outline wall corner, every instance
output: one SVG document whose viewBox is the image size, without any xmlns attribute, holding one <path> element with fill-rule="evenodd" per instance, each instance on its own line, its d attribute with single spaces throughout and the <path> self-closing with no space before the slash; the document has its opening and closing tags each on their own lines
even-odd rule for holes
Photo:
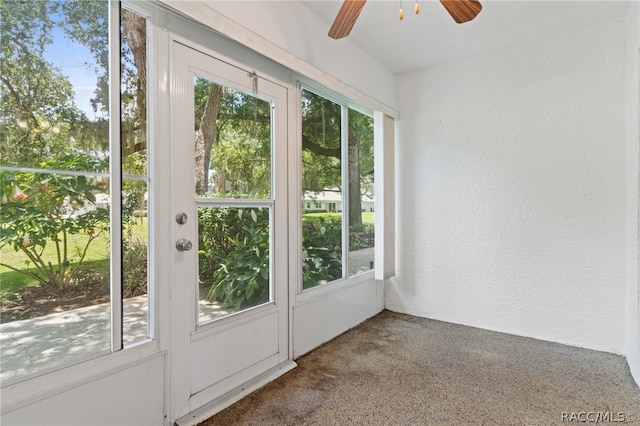
<svg viewBox="0 0 640 426">
<path fill-rule="evenodd" d="M 626 132 L 626 150 L 627 210 L 627 252 L 626 256 L 627 268 L 625 307 L 625 334 L 626 348 L 625 353 L 631 373 L 636 383 L 640 386 L 640 183 L 640 35 L 640 4 L 631 1 L 626 19 L 627 23 L 627 36 L 625 77 L 626 109 L 625 125 Z"/>
</svg>

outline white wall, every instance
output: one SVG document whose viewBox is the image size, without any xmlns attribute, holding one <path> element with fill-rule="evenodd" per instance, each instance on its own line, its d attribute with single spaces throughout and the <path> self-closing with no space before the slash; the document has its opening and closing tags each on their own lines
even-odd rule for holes
<svg viewBox="0 0 640 426">
<path fill-rule="evenodd" d="M 639 184 L 640 170 L 638 165 L 640 144 L 639 129 L 640 102 L 639 85 L 640 75 L 639 71 L 640 59 L 640 32 L 639 28 L 640 14 L 640 5 L 635 1 L 629 9 L 626 19 L 627 29 L 625 90 L 627 94 L 626 115 L 627 178 L 627 286 L 625 299 L 626 303 L 626 354 L 629 365 L 636 382 L 640 384 L 640 309 L 639 252 L 639 194 Z"/>
<path fill-rule="evenodd" d="M 384 309 L 384 290 L 381 280 L 374 280 L 372 274 L 364 274 L 351 279 L 349 285 L 327 284 L 334 288 L 318 288 L 298 296 L 292 309 L 293 321 L 293 356 L 296 360 L 303 355 L 334 338 L 380 312 Z"/>
<path fill-rule="evenodd" d="M 400 112 L 398 154 L 398 197 L 397 276 L 386 289 L 386 305 L 389 309 L 446 321 L 618 353 L 625 353 L 626 200 L 625 143 L 625 20 L 615 20 L 516 49 L 444 64 L 399 77 Z"/>
<path fill-rule="evenodd" d="M 3 409 L 1 423 L 6 426 L 55 426 L 93 426 L 104 425 L 159 426 L 166 422 L 163 409 L 165 372 L 164 367 L 165 358 L 161 353 L 153 357 L 139 361 L 135 365 L 125 368 L 118 368 L 98 374 L 88 374 L 70 383 L 65 383 L 62 379 L 33 390 L 32 394 L 14 407 L 4 408 L 10 404 L 3 400 Z M 11 391 L 3 391 L 3 397 Z"/>
</svg>

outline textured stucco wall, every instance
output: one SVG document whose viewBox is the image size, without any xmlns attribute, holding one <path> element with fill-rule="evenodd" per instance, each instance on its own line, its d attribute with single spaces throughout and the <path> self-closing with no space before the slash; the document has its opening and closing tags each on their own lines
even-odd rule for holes
<svg viewBox="0 0 640 426">
<path fill-rule="evenodd" d="M 625 104 L 625 20 L 617 20 L 558 35 L 549 40 L 481 57 L 442 64 L 399 78 L 400 112 L 397 158 L 397 275 L 386 288 L 386 306 L 390 309 L 431 318 L 618 353 L 625 352 L 625 316 L 624 312 L 626 243 Z"/>
<path fill-rule="evenodd" d="M 639 166 L 640 152 L 640 30 L 640 4 L 634 1 L 630 6 L 626 18 L 627 30 L 625 90 L 627 94 L 626 116 L 627 176 L 627 285 L 625 301 L 626 305 L 626 354 L 630 369 L 637 383 L 640 384 L 640 291 L 639 270 L 640 266 L 639 247 L 639 201 L 640 191 L 639 187 L 640 170 Z"/>
</svg>

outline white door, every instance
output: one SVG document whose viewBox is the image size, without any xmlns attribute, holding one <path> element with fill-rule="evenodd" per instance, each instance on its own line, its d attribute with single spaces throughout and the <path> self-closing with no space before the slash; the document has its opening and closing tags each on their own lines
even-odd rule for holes
<svg viewBox="0 0 640 426">
<path fill-rule="evenodd" d="M 174 271 L 171 294 L 171 317 L 172 339 L 170 381 L 172 417 L 179 418 L 261 376 L 293 364 L 289 359 L 287 233 L 287 88 L 254 73 L 174 42 L 172 56 L 171 94 L 172 159 L 171 174 L 172 224 Z M 201 147 L 212 146 L 209 154 Z"/>
</svg>

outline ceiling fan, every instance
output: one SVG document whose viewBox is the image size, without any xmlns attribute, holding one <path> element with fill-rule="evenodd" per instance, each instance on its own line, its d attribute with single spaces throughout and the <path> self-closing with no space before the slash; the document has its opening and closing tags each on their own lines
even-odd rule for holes
<svg viewBox="0 0 640 426">
<path fill-rule="evenodd" d="M 347 36 L 350 32 L 362 10 L 367 0 L 345 0 L 329 31 L 329 36 L 335 39 L 339 39 Z M 482 6 L 478 0 L 439 0 L 455 21 L 460 24 L 473 20 L 478 14 L 482 10 Z"/>
</svg>

